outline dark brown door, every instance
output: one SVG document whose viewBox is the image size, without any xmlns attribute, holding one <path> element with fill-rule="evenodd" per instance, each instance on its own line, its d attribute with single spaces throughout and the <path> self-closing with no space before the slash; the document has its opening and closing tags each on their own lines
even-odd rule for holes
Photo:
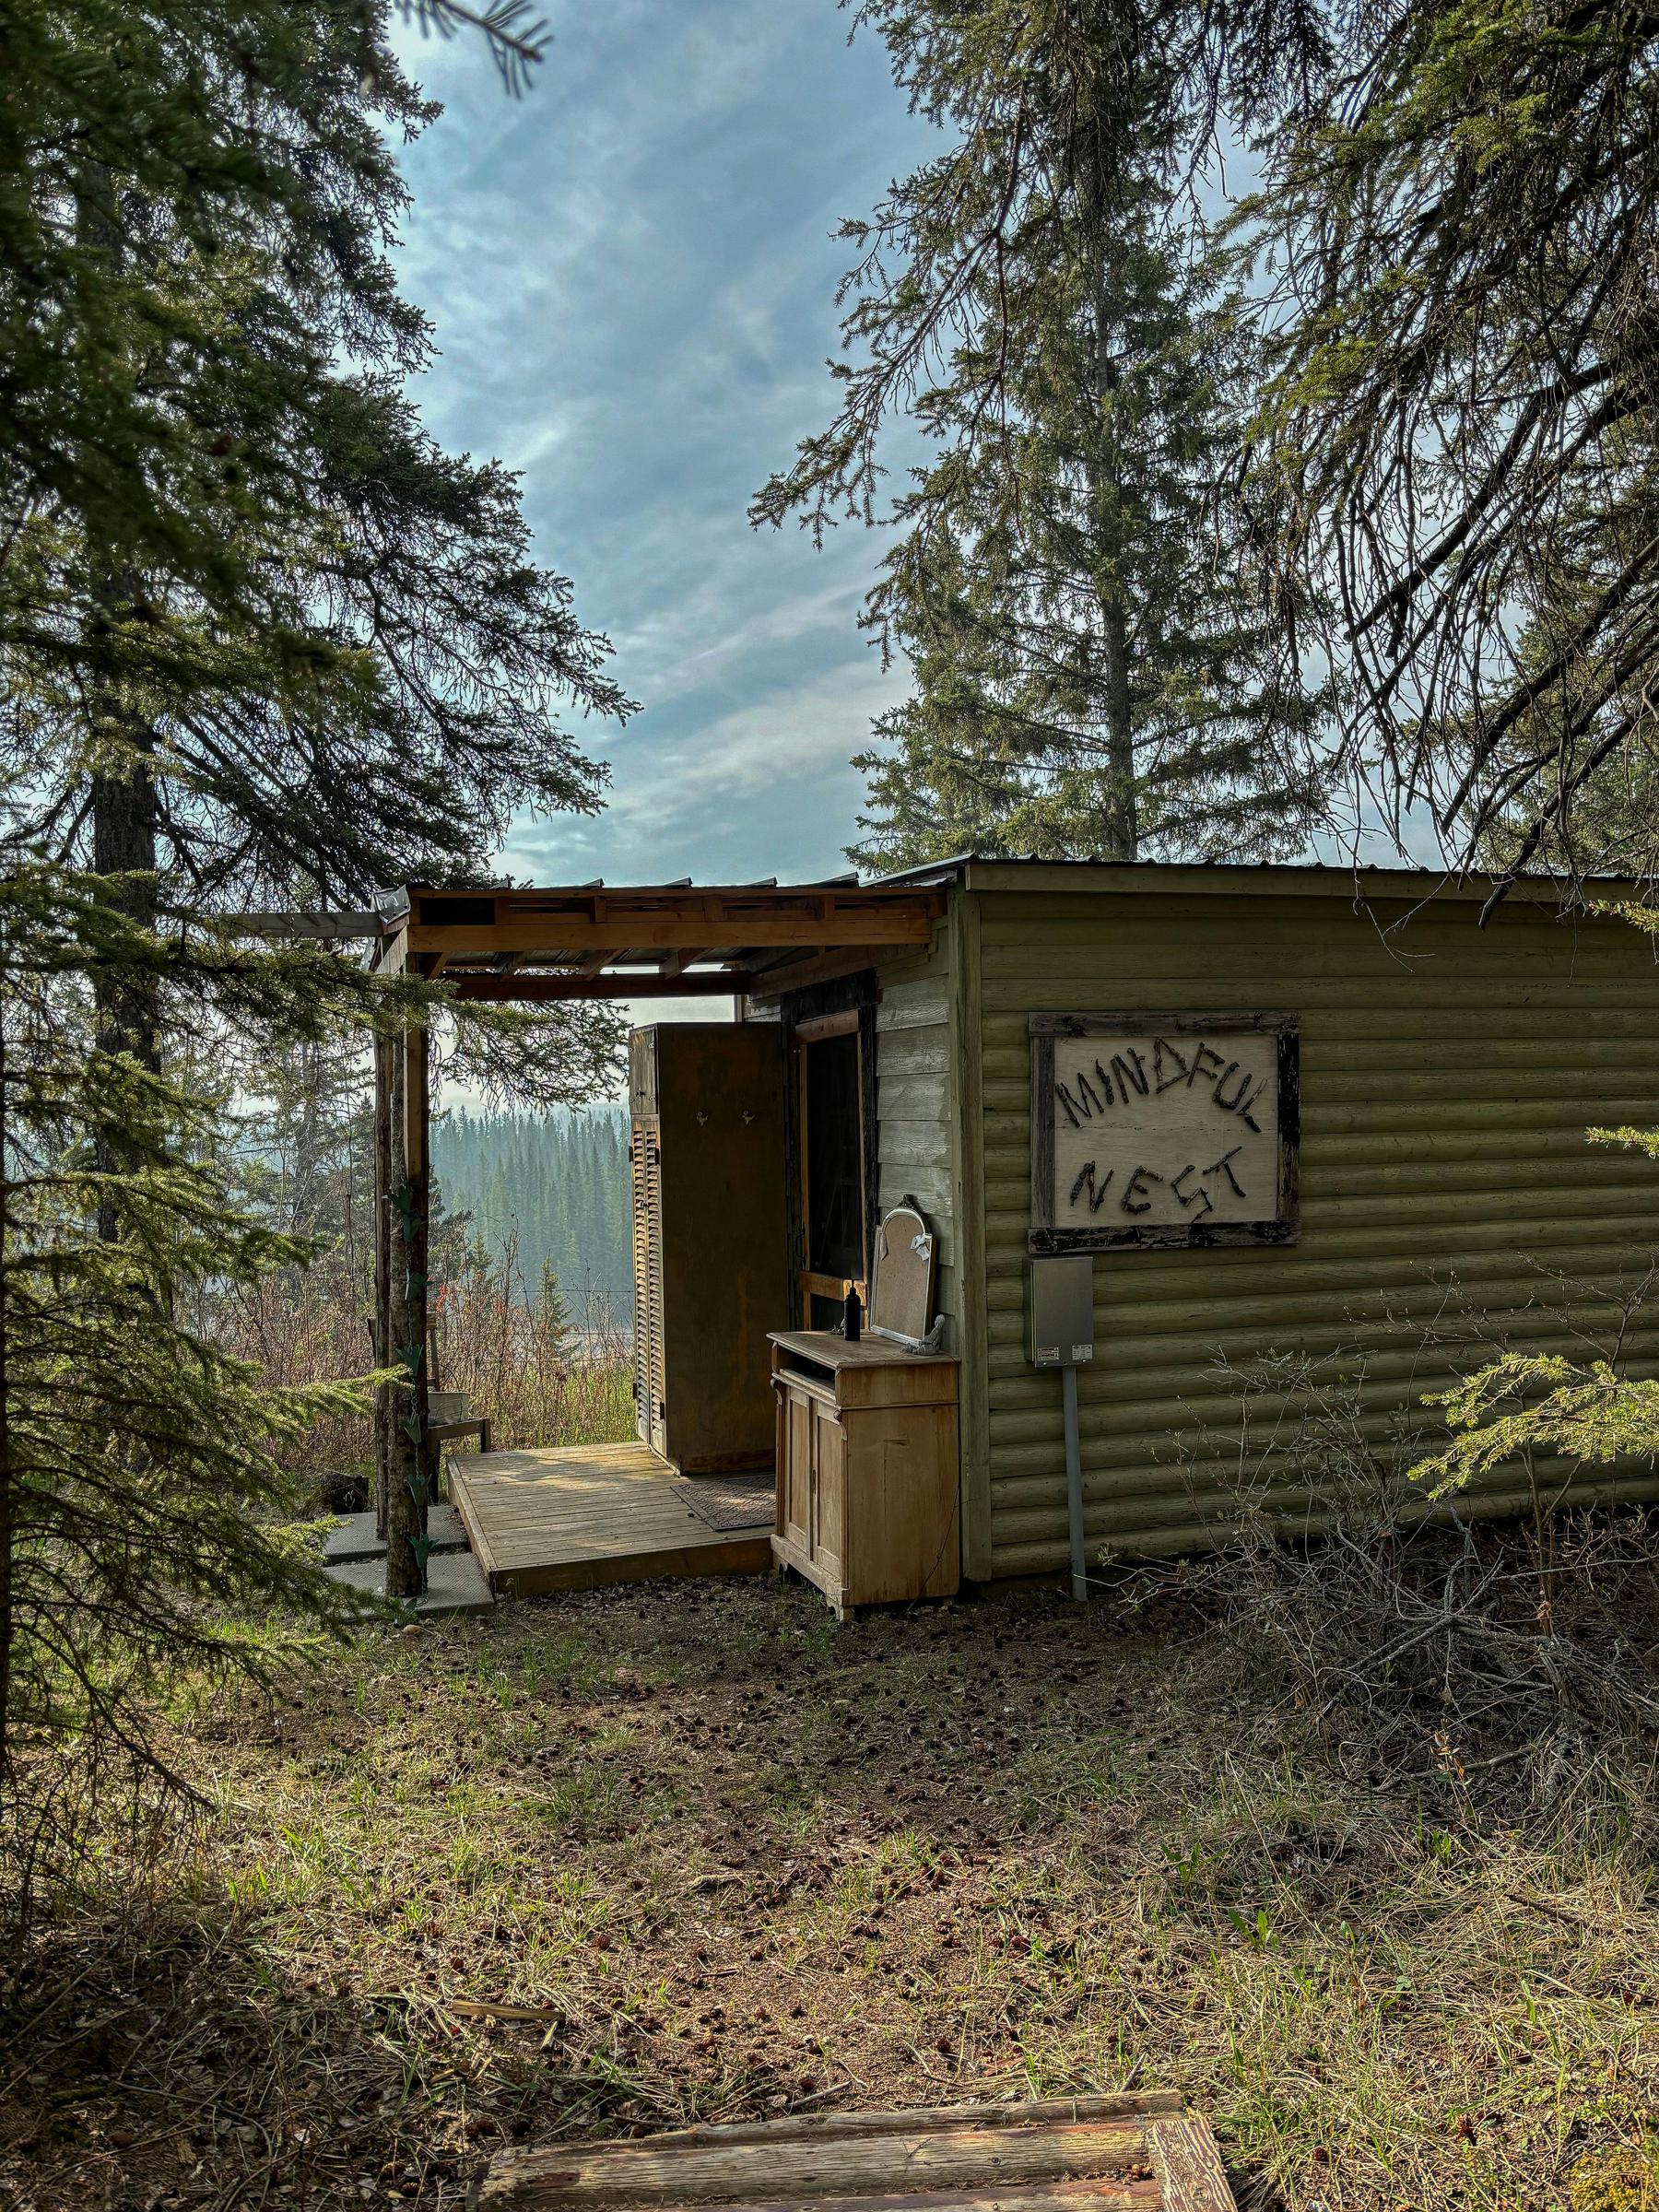
<svg viewBox="0 0 1659 2212">
<path fill-rule="evenodd" d="M 808 1328 L 828 1328 L 841 1321 L 848 1282 L 866 1300 L 866 1257 L 865 1249 L 866 1134 L 863 1124 L 864 1087 L 858 1016 L 854 1012 L 803 1025 L 797 1030 L 802 1219 L 806 1265 L 797 1280 L 799 1319 Z"/>
</svg>

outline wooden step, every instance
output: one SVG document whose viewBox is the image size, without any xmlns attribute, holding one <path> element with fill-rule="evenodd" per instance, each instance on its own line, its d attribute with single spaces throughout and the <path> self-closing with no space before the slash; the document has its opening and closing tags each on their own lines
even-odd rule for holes
<svg viewBox="0 0 1659 2212">
<path fill-rule="evenodd" d="M 1211 2131 L 1172 2091 L 1119 2096 L 837 2114 L 698 2127 L 653 2136 L 552 2145 L 500 2154 L 493 2162 L 477 2200 L 482 2212 L 620 2212 L 717 2206 L 725 2212 L 1237 2212 Z"/>
</svg>

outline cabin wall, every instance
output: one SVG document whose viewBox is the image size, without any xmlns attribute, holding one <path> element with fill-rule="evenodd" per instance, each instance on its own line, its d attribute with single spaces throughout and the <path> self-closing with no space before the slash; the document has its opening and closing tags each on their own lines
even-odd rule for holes
<svg viewBox="0 0 1659 2212">
<path fill-rule="evenodd" d="M 960 1026 L 964 1169 L 957 1229 L 974 1306 L 974 1244 L 982 1241 L 983 1383 L 964 1369 L 965 1567 L 974 1576 L 1044 1573 L 1065 1564 L 1066 1539 L 1060 1377 L 1026 1360 L 1023 1286 L 1030 1199 L 1030 1012 L 1279 1010 L 1300 1018 L 1300 1226 L 1297 1242 L 1222 1249 L 1112 1250 L 1095 1255 L 1096 1364 L 1079 1372 L 1087 1526 L 1091 1550 L 1175 1551 L 1215 1540 L 1235 1513 L 1241 1468 L 1263 1481 L 1262 1503 L 1305 1520 L 1331 1502 L 1316 1476 L 1264 1454 L 1255 1441 L 1288 1406 L 1284 1397 L 1259 1400 L 1249 1436 L 1221 1363 L 1312 1353 L 1357 1382 L 1363 1435 L 1385 1452 L 1406 1412 L 1431 1441 L 1444 1439 L 1420 1397 L 1490 1354 L 1465 1318 L 1472 1312 L 1515 1347 L 1585 1352 L 1567 1333 L 1562 1303 L 1594 1328 L 1614 1321 L 1609 1297 L 1641 1277 L 1659 1240 L 1659 1168 L 1638 1154 L 1587 1145 L 1586 1125 L 1659 1123 L 1659 988 L 1648 939 L 1616 921 L 1569 921 L 1514 900 L 1481 931 L 1469 900 L 1356 912 L 1349 897 L 986 892 L 956 894 L 958 941 L 976 952 L 954 985 Z M 1633 1319 L 1627 1342 L 1636 1371 L 1659 1372 L 1659 1309 Z M 1505 1511 L 1526 1501 L 1515 1473 L 1489 1480 L 1481 1509 Z M 1650 1472 L 1622 1476 L 1622 1495 L 1659 1495 Z M 1550 1271 L 1592 1282 L 1590 1292 L 1559 1288 Z M 1582 1482 L 1582 1495 L 1606 1493 L 1606 1475 Z"/>
<path fill-rule="evenodd" d="M 949 1320 L 944 1349 L 954 1350 L 961 1312 L 953 1177 L 953 1147 L 957 1118 L 956 1057 L 952 1035 L 947 943 L 942 931 L 938 942 L 926 958 L 881 968 L 876 1010 L 876 1113 L 875 1181 L 879 1213 L 913 1195 L 935 1229 L 938 1242 L 937 1311 Z"/>
</svg>

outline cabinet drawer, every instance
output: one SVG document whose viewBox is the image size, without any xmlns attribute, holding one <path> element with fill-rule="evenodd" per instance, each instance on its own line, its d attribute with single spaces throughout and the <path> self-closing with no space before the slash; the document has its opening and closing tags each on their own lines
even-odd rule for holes
<svg viewBox="0 0 1659 2212">
<path fill-rule="evenodd" d="M 788 1371 L 773 1372 L 771 1379 L 773 1388 L 781 1393 L 814 1400 L 838 1410 L 841 1402 L 831 1383 L 821 1382 L 812 1377 Z"/>
</svg>

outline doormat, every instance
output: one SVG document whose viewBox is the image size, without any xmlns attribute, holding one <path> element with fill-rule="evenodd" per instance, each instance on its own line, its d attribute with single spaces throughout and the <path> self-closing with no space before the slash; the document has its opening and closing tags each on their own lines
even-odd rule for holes
<svg viewBox="0 0 1659 2212">
<path fill-rule="evenodd" d="M 720 1532 L 774 1525 L 775 1498 L 773 1478 L 763 1473 L 750 1476 L 732 1475 L 677 1478 L 672 1486 L 683 1503 L 710 1527 Z"/>
</svg>

